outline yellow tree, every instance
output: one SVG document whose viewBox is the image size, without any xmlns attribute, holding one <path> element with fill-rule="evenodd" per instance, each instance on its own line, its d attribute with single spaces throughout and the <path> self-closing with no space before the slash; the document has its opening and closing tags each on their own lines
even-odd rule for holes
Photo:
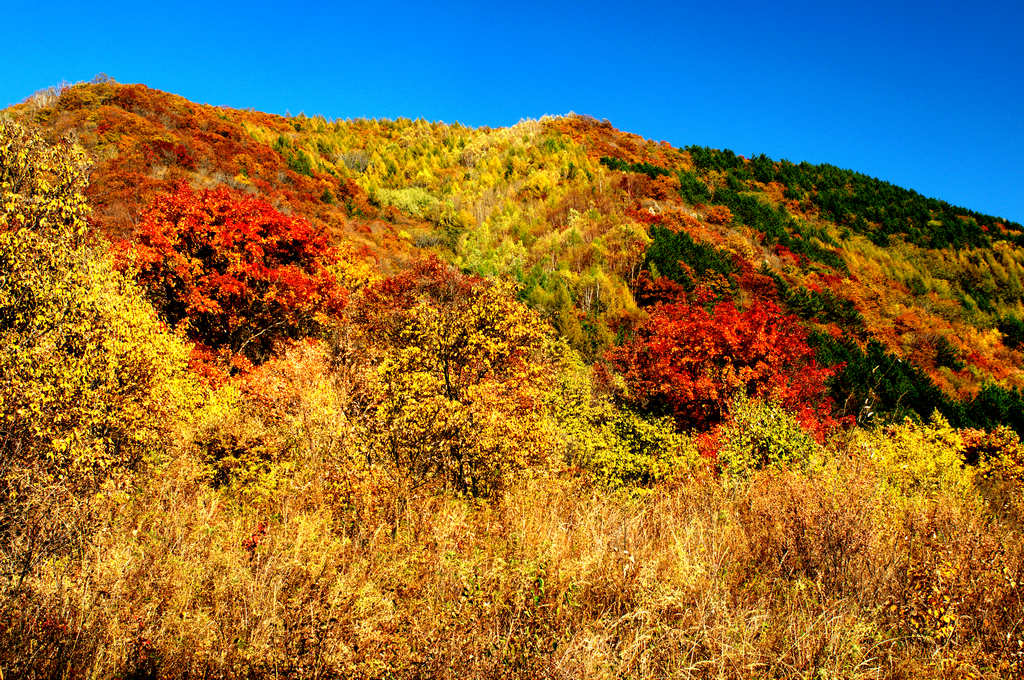
<svg viewBox="0 0 1024 680">
<path fill-rule="evenodd" d="M 397 470 L 412 488 L 437 480 L 471 495 L 486 495 L 494 491 L 507 475 L 539 459 L 546 449 L 539 426 L 549 374 L 545 331 L 537 315 L 516 300 L 508 286 L 472 276 L 466 276 L 432 258 L 366 289 L 353 313 L 374 366 L 368 390 L 372 404 L 373 456 Z"/>
<path fill-rule="evenodd" d="M 83 196 L 88 166 L 82 152 L 68 141 L 51 146 L 15 123 L 1 122 L 0 129 L 0 377 L 0 445 L 2 452 L 0 483 L 9 483 L 19 471 L 37 473 L 57 481 L 96 484 L 116 468 L 128 468 L 162 444 L 188 386 L 186 346 L 166 329 L 132 282 L 115 271 L 102 247 L 89 245 L 85 237 L 88 207 Z"/>
</svg>

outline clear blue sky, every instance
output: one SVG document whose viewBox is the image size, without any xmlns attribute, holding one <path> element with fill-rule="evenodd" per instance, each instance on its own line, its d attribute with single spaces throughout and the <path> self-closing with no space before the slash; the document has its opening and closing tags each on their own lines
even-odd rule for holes
<svg viewBox="0 0 1024 680">
<path fill-rule="evenodd" d="M 0 106 L 17 102 L 43 87 L 104 72 L 121 82 L 140 82 L 206 103 L 276 112 L 322 114 L 330 118 L 407 116 L 477 125 L 508 125 L 522 118 L 573 111 L 608 119 L 617 127 L 678 145 L 699 144 L 797 161 L 825 162 L 858 170 L 976 210 L 1024 222 L 1024 10 L 1016 2 L 733 2 L 721 10 L 712 3 L 643 2 L 581 3 L 577 8 L 560 8 L 551 3 L 423 3 L 243 2 L 48 2 L 15 0 L 6 2 L 0 33 L 6 59 L 0 70 Z"/>
</svg>

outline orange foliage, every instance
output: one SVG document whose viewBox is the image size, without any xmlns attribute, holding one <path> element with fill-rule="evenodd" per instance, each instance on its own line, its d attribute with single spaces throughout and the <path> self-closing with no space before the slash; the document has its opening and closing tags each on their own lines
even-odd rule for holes
<svg viewBox="0 0 1024 680">
<path fill-rule="evenodd" d="M 730 223 L 733 218 L 732 213 L 728 207 L 721 205 L 714 205 L 708 207 L 705 212 L 705 218 L 710 224 L 723 225 Z"/>
</svg>

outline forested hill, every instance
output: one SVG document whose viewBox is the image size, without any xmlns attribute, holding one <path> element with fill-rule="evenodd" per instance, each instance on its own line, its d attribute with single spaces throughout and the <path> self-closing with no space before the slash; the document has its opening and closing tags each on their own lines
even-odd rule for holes
<svg viewBox="0 0 1024 680">
<path fill-rule="evenodd" d="M 144 87 L 105 80 L 39 93 L 0 114 L 0 678 L 639 678 L 1024 678 L 1024 373 L 1024 230 L 1021 225 L 952 206 L 852 171 L 645 140 L 588 117 L 569 114 L 495 129 L 405 120 L 334 121 L 212 107 Z"/>
<path fill-rule="evenodd" d="M 521 298 L 540 311 L 572 345 L 594 360 L 628 336 L 646 315 L 650 283 L 669 282 L 687 293 L 702 289 L 718 300 L 773 301 L 806 326 L 821 362 L 847 365 L 831 385 L 845 415 L 910 411 L 926 416 L 936 408 L 966 423 L 985 419 L 965 406 L 982 391 L 987 413 L 1018 419 L 1024 316 L 1024 232 L 1019 224 L 957 207 L 852 171 L 692 146 L 682 149 L 643 139 L 584 116 L 555 117 L 494 129 L 406 120 L 329 121 L 321 117 L 285 117 L 202 105 L 142 86 L 105 82 L 37 94 L 7 114 L 43 128 L 52 140 L 71 131 L 95 160 L 88 192 L 97 229 L 112 239 L 132 238 L 132 226 L 154 197 L 186 181 L 198 187 L 224 186 L 268 199 L 276 208 L 307 218 L 369 271 L 392 271 L 420 253 L 433 252 L 464 271 L 514 280 Z"/>
</svg>

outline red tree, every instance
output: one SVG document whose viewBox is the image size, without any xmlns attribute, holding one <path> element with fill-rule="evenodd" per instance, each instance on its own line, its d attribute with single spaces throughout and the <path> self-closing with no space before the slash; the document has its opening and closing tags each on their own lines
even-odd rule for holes
<svg viewBox="0 0 1024 680">
<path fill-rule="evenodd" d="M 242 356 L 257 363 L 268 357 L 278 340 L 304 336 L 316 327 L 319 316 L 340 310 L 345 292 L 329 269 L 337 257 L 323 235 L 316 232 L 307 221 L 282 214 L 262 199 L 232 193 L 225 188 L 196 192 L 183 182 L 175 192 L 159 196 L 144 214 L 137 229 L 134 253 L 140 281 L 172 327 L 184 327 L 189 337 L 200 345 Z"/>
<path fill-rule="evenodd" d="M 630 398 L 642 406 L 671 413 L 682 427 L 710 427 L 720 422 L 731 399 L 740 390 L 751 396 L 774 398 L 798 414 L 807 426 L 819 433 L 835 425 L 825 383 L 835 370 L 816 365 L 813 350 L 805 343 L 805 333 L 792 317 L 784 314 L 772 302 L 758 302 L 741 311 L 730 302 L 720 302 L 710 311 L 695 303 L 677 301 L 656 306 L 628 344 L 610 351 L 607 358 L 626 380 Z"/>
</svg>

